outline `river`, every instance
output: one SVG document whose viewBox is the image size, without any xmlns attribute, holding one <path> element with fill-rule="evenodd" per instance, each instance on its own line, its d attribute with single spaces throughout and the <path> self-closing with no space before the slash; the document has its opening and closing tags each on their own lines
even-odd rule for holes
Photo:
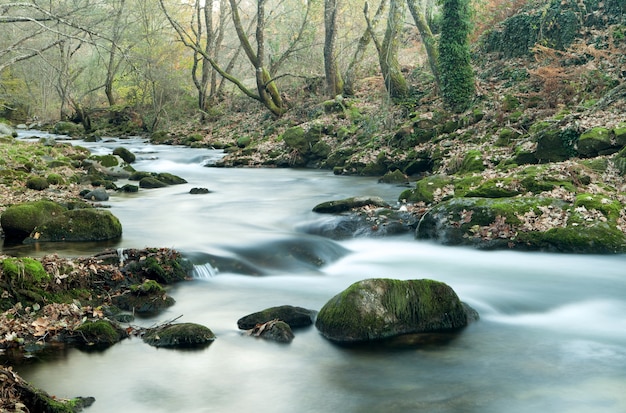
<svg viewBox="0 0 626 413">
<path fill-rule="evenodd" d="M 224 169 L 204 166 L 222 156 L 219 151 L 150 145 L 138 139 L 116 139 L 93 144 L 76 142 L 102 155 L 120 145 L 137 154 L 136 170 L 174 173 L 188 180 L 186 184 L 128 194 L 113 194 L 107 204 L 123 224 L 123 237 L 112 248 L 173 247 L 186 253 L 196 264 L 196 279 L 173 286 L 169 291 L 178 303 L 157 317 L 138 319 L 133 324 L 147 326 L 173 319 L 207 325 L 219 337 L 207 348 L 194 351 L 155 349 L 136 338 L 128 339 L 103 352 L 86 352 L 73 349 L 31 359 L 15 368 L 28 380 L 58 397 L 93 396 L 97 401 L 85 412 L 236 412 L 249 411 L 275 413 L 312 412 L 461 412 L 624 413 L 626 409 L 626 256 L 568 255 L 477 250 L 441 246 L 404 236 L 382 239 L 356 239 L 338 242 L 304 234 L 298 228 L 323 217 L 310 211 L 318 202 L 358 195 L 378 195 L 393 203 L 402 188 L 377 183 L 371 178 L 334 176 L 328 171 L 281 169 Z M 243 316 L 271 306 L 289 304 L 319 310 L 324 303 L 354 281 L 374 277 L 409 279 L 428 278 L 446 282 L 482 316 L 445 346 L 341 348 L 325 340 L 313 327 L 295 331 L 295 339 L 289 346 L 246 336 L 237 330 L 236 321 Z M 34 253 L 95 253 L 102 245 L 43 245 Z M 295 245 L 307 250 L 326 264 L 319 266 L 292 252 Z M 213 267 L 205 264 L 211 257 L 241 264 L 239 272 L 236 266 Z M 192 187 L 205 187 L 212 192 L 204 195 L 189 195 Z"/>
</svg>

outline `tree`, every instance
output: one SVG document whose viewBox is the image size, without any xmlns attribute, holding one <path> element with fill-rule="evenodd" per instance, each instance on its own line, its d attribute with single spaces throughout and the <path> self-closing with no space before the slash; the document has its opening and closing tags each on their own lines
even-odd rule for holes
<svg viewBox="0 0 626 413">
<path fill-rule="evenodd" d="M 210 98 L 214 92 L 216 87 L 214 73 L 215 72 L 207 58 L 203 56 L 214 56 L 216 47 L 216 37 L 213 26 L 214 1 L 210 0 L 204 1 L 196 0 L 194 4 L 194 10 L 192 24 L 192 30 L 195 37 L 195 42 L 200 48 L 204 42 L 204 55 L 199 53 L 194 48 L 194 56 L 192 70 L 192 78 L 198 93 L 198 107 L 202 114 L 203 121 L 207 112 Z M 200 76 L 197 75 L 200 70 Z"/>
<path fill-rule="evenodd" d="M 436 42 L 428 22 L 427 14 L 432 7 L 432 3 L 429 7 L 424 8 L 417 0 L 407 0 L 408 7 L 413 18 L 421 38 L 428 57 L 429 66 L 433 75 L 437 88 L 440 88 L 440 83 L 438 66 L 439 54 Z"/>
<path fill-rule="evenodd" d="M 468 37 L 471 29 L 469 0 L 443 0 L 443 14 L 439 47 L 439 66 L 442 98 L 446 107 L 455 112 L 462 112 L 470 107 L 475 91 L 474 78 L 471 62 Z"/>
<path fill-rule="evenodd" d="M 185 46 L 190 48 L 207 60 L 212 67 L 223 77 L 232 83 L 247 96 L 260 102 L 276 116 L 282 116 L 286 109 L 276 83 L 265 65 L 265 26 L 266 22 L 265 9 L 265 0 L 258 0 L 257 6 L 255 40 L 257 46 L 255 51 L 243 26 L 239 13 L 239 9 L 236 0 L 229 1 L 233 23 L 236 31 L 237 37 L 249 61 L 254 68 L 256 84 L 256 92 L 246 86 L 243 81 L 225 70 L 221 66 L 213 56 L 208 55 L 204 49 L 171 14 L 165 5 L 163 0 L 158 1 L 168 20 L 177 33 L 179 38 Z"/>
<path fill-rule="evenodd" d="M 375 29 L 382 17 L 386 8 L 387 0 L 381 0 L 374 17 L 371 22 L 371 30 L 367 26 L 359 40 L 353 58 L 350 62 L 344 76 L 344 87 L 343 91 L 345 95 L 350 96 L 354 95 L 354 89 L 357 69 L 363 60 L 366 50 L 372 38 L 371 32 Z M 368 11 L 368 4 L 366 1 L 364 8 L 364 13 L 367 17 Z"/>
<path fill-rule="evenodd" d="M 336 40 L 336 25 L 338 9 L 338 0 L 325 0 L 324 15 L 325 36 L 324 47 L 324 58 L 325 74 L 327 89 L 329 96 L 333 98 L 341 93 L 343 89 L 343 81 L 337 66 L 335 46 Z"/>
<path fill-rule="evenodd" d="M 401 32 L 404 25 L 405 9 L 403 0 L 390 0 L 390 7 L 386 30 L 382 43 L 379 42 L 375 36 L 372 24 L 366 13 L 366 18 L 371 36 L 376 46 L 379 58 L 379 62 L 385 85 L 390 98 L 394 99 L 401 99 L 407 97 L 409 93 L 408 85 L 401 71 L 398 56 Z M 367 12 L 367 8 L 363 11 Z"/>
</svg>

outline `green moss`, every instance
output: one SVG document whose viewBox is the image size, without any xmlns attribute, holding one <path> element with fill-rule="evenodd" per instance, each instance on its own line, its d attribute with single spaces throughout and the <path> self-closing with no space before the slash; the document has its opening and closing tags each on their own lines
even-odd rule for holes
<svg viewBox="0 0 626 413">
<path fill-rule="evenodd" d="M 460 174 L 475 172 L 482 172 L 485 168 L 482 157 L 482 153 L 478 150 L 469 150 L 465 156 L 458 171 L 459 175 Z"/>
<path fill-rule="evenodd" d="M 112 154 L 115 155 L 119 156 L 123 161 L 129 164 L 134 162 L 136 160 L 136 156 L 126 148 L 122 147 L 118 147 L 113 150 Z"/>
<path fill-rule="evenodd" d="M 152 176 L 148 176 L 141 178 L 139 181 L 139 187 L 142 188 L 151 188 L 149 189 L 166 187 L 168 185 L 167 184 Z"/>
<path fill-rule="evenodd" d="M 107 155 L 93 155 L 88 158 L 96 161 L 99 162 L 102 166 L 110 168 L 111 167 L 118 166 L 119 162 L 117 157 L 111 154 Z"/>
<path fill-rule="evenodd" d="M 367 279 L 353 284 L 327 302 L 320 311 L 317 318 L 316 325 L 323 335 L 332 340 L 343 342 L 353 342 L 384 339 L 402 334 L 459 328 L 467 324 L 467 317 L 458 297 L 450 287 L 443 283 L 431 280 L 415 280 Z"/>
<path fill-rule="evenodd" d="M 452 183 L 452 178 L 439 175 L 433 175 L 417 181 L 414 189 L 402 192 L 399 199 L 409 202 L 421 202 L 430 203 L 434 202 L 435 197 L 434 196 L 435 191 L 439 190 Z"/>
<path fill-rule="evenodd" d="M 244 148 L 250 145 L 251 141 L 251 137 L 249 136 L 243 136 L 237 138 L 236 143 L 239 148 Z"/>
<path fill-rule="evenodd" d="M 49 174 L 46 178 L 47 182 L 51 185 L 60 185 L 64 184 L 64 180 L 62 176 L 58 174 L 52 173 L 53 174 Z"/>
<path fill-rule="evenodd" d="M 94 345 L 111 345 L 117 343 L 123 336 L 118 328 L 117 328 L 110 322 L 106 320 L 98 320 L 96 321 L 89 321 L 84 323 L 75 329 L 75 332 L 80 333 L 80 337 L 84 340 L 83 344 Z"/>
<path fill-rule="evenodd" d="M 45 270 L 40 262 L 32 258 L 25 257 L 23 258 L 8 258 L 2 261 L 2 265 L 4 273 L 14 280 L 20 280 L 30 285 L 35 284 L 39 284 L 50 280 L 50 275 Z"/>
<path fill-rule="evenodd" d="M 165 293 L 165 289 L 156 281 L 152 280 L 145 280 L 142 284 L 132 285 L 130 288 L 131 292 L 141 295 L 152 294 L 161 294 Z"/>
<path fill-rule="evenodd" d="M 53 201 L 45 200 L 39 200 L 41 201 L 29 202 L 11 206 L 4 211 L 0 218 L 0 222 L 7 236 L 17 238 L 26 238 L 33 230 L 37 226 L 64 213 L 67 209 Z"/>
<path fill-rule="evenodd" d="M 587 131 L 581 135 L 578 141 L 578 151 L 581 155 L 589 157 L 601 154 L 612 147 L 611 137 L 611 133 L 609 129 L 602 127 L 596 127 Z"/>
<path fill-rule="evenodd" d="M 512 178 L 499 178 L 488 180 L 482 183 L 476 188 L 467 192 L 464 196 L 469 197 L 474 197 L 495 198 L 510 197 L 518 195 L 520 191 L 514 188 L 515 180 Z"/>
<path fill-rule="evenodd" d="M 199 324 L 189 323 L 181 323 L 177 324 L 171 324 L 157 328 L 148 330 L 142 339 L 147 343 L 156 347 L 176 347 L 181 348 L 200 347 L 208 345 L 216 338 L 213 332 L 208 328 Z"/>
<path fill-rule="evenodd" d="M 588 210 L 592 210 L 594 209 L 603 213 L 609 219 L 615 220 L 619 217 L 622 207 L 621 202 L 607 198 L 602 195 L 597 195 L 584 193 L 577 195 L 574 205 L 576 207 L 584 207 Z"/>
<path fill-rule="evenodd" d="M 622 253 L 626 252 L 626 237 L 623 232 L 614 227 L 604 223 L 598 223 L 592 226 L 583 228 L 579 226 L 570 226 L 563 228 L 553 228 L 543 232 L 532 232 L 522 233 L 518 235 L 518 242 L 522 243 L 526 243 L 534 249 L 540 249 L 550 251 L 574 253 L 596 253 L 600 254 L 613 253 Z"/>
<path fill-rule="evenodd" d="M 170 173 L 156 173 L 155 178 L 164 183 L 168 185 L 175 185 L 187 183 L 188 182 L 184 179 L 176 175 L 174 175 Z"/>
<path fill-rule="evenodd" d="M 61 215 L 42 224 L 36 227 L 35 231 L 38 232 L 31 238 L 27 239 L 27 242 L 48 242 L 69 241 L 73 242 L 78 241 L 100 241 L 118 238 L 122 235 L 122 226 L 118 219 L 108 211 L 92 208 L 85 208 L 66 211 Z"/>
<path fill-rule="evenodd" d="M 46 189 L 50 186 L 46 178 L 38 176 L 30 176 L 26 182 L 26 186 L 27 188 L 39 191 Z"/>
</svg>

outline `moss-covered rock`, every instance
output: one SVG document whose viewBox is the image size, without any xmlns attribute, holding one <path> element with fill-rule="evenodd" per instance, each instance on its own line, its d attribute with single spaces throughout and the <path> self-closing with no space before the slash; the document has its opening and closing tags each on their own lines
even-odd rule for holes
<svg viewBox="0 0 626 413">
<path fill-rule="evenodd" d="M 101 241 L 119 238 L 122 234 L 122 226 L 118 219 L 109 211 L 92 208 L 85 208 L 66 211 L 58 216 L 39 225 L 35 228 L 25 242 L 29 243 L 40 242 L 52 242 L 67 241 L 78 242 Z"/>
<path fill-rule="evenodd" d="M 45 190 L 45 189 L 49 188 L 50 184 L 49 183 L 45 177 L 37 176 L 30 176 L 26 182 L 26 186 L 27 188 L 39 191 Z"/>
<path fill-rule="evenodd" d="M 407 184 L 409 181 L 407 176 L 400 170 L 396 169 L 395 171 L 391 171 L 387 172 L 384 176 L 379 179 L 379 183 L 398 184 Z"/>
<path fill-rule="evenodd" d="M 625 147 L 626 145 L 626 122 L 621 122 L 612 130 L 616 144 L 619 147 Z"/>
<path fill-rule="evenodd" d="M 85 131 L 81 125 L 70 122 L 65 121 L 61 121 L 54 124 L 53 131 L 55 134 L 66 135 L 73 137 L 81 135 Z"/>
<path fill-rule="evenodd" d="M 147 176 L 142 178 L 139 181 L 139 187 L 142 188 L 150 189 L 166 187 L 168 185 L 155 177 L 151 176 Z"/>
<path fill-rule="evenodd" d="M 158 312 L 175 304 L 175 300 L 171 296 L 167 295 L 165 290 L 157 281 L 151 280 L 147 280 L 140 284 L 132 285 L 129 291 L 123 294 L 112 297 L 112 303 L 120 309 L 134 313 L 143 314 L 153 314 Z"/>
<path fill-rule="evenodd" d="M 579 154 L 584 157 L 592 157 L 601 154 L 606 154 L 611 152 L 612 145 L 611 138 L 611 133 L 609 129 L 602 127 L 595 127 L 583 133 L 579 138 L 577 148 Z"/>
<path fill-rule="evenodd" d="M 368 205 L 382 207 L 386 207 L 390 206 L 380 197 L 352 197 L 346 199 L 324 202 L 317 205 L 313 208 L 313 212 L 322 213 L 339 213 L 348 211 L 354 208 L 359 208 Z"/>
<path fill-rule="evenodd" d="M 152 256 L 148 256 L 140 260 L 134 260 L 128 265 L 126 269 L 130 276 L 134 279 L 142 280 L 147 279 L 156 281 L 163 284 L 169 284 L 180 281 L 186 280 L 190 275 L 193 269 L 193 265 L 181 255 L 176 252 L 171 254 L 157 254 Z"/>
<path fill-rule="evenodd" d="M 621 150 L 620 150 L 616 157 L 612 160 L 613 165 L 618 169 L 621 174 L 622 175 L 626 175 L 626 147 L 625 147 Z"/>
<path fill-rule="evenodd" d="M 158 173 L 153 176 L 160 181 L 168 185 L 177 185 L 187 183 L 185 179 L 173 174 L 169 173 Z"/>
<path fill-rule="evenodd" d="M 454 180 L 450 177 L 441 175 L 432 175 L 416 182 L 415 188 L 409 190 L 403 191 L 399 197 L 399 200 L 409 202 L 423 202 L 428 204 L 434 202 L 436 195 L 439 196 L 444 188 L 452 184 Z"/>
<path fill-rule="evenodd" d="M 256 325 L 251 329 L 247 331 L 249 335 L 282 343 L 291 343 L 295 337 L 290 325 L 283 321 L 278 319 L 273 319 L 266 322 Z"/>
<path fill-rule="evenodd" d="M 510 197 L 518 195 L 520 192 L 516 187 L 516 182 L 509 178 L 507 179 L 494 179 L 488 180 L 482 183 L 476 188 L 469 191 L 465 194 L 465 197 L 499 198 Z"/>
<path fill-rule="evenodd" d="M 624 207 L 619 201 L 610 199 L 602 195 L 582 193 L 577 195 L 573 206 L 577 208 L 583 207 L 588 210 L 596 210 L 601 212 L 607 219 L 616 220 L 619 216 L 621 211 Z"/>
<path fill-rule="evenodd" d="M 136 161 L 136 156 L 129 150 L 126 148 L 122 147 L 118 147 L 113 150 L 113 155 L 119 156 L 123 161 L 129 164 L 131 164 Z"/>
<path fill-rule="evenodd" d="M 315 325 L 325 338 L 340 343 L 354 343 L 385 339 L 406 334 L 426 333 L 436 331 L 457 330 L 467 325 L 473 314 L 461 302 L 455 292 L 446 283 L 430 280 L 416 280 L 368 279 L 353 284 L 327 302 L 319 312 Z"/>
<path fill-rule="evenodd" d="M 87 321 L 75 329 L 73 336 L 79 344 L 91 346 L 104 347 L 108 347 L 120 341 L 128 336 L 125 330 L 118 326 L 118 325 L 103 319 L 104 320 Z"/>
<path fill-rule="evenodd" d="M 304 152 L 308 151 L 308 142 L 305 136 L 305 130 L 301 127 L 298 126 L 287 129 L 282 136 L 284 143 L 291 148 L 299 151 Z"/>
<path fill-rule="evenodd" d="M 280 306 L 268 308 L 259 312 L 253 313 L 241 318 L 237 322 L 238 328 L 244 330 L 248 330 L 253 328 L 257 325 L 266 323 L 272 320 L 277 319 L 285 322 L 292 328 L 298 328 L 312 325 L 317 311 L 307 309 L 300 307 L 296 307 L 288 305 L 283 306 Z"/>
<path fill-rule="evenodd" d="M 208 327 L 193 323 L 179 323 L 177 324 L 170 324 L 147 330 L 143 337 L 144 342 L 155 347 L 180 348 L 192 348 L 205 347 L 215 340 L 216 336 Z"/>
<path fill-rule="evenodd" d="M 117 156 L 111 154 L 109 155 L 93 155 L 89 157 L 89 160 L 91 160 L 95 161 L 99 163 L 104 167 L 110 168 L 111 167 L 117 166 L 120 164 Z"/>
<path fill-rule="evenodd" d="M 50 174 L 46 176 L 46 181 L 51 185 L 62 185 L 66 182 L 65 181 L 61 175 L 54 173 Z"/>
<path fill-rule="evenodd" d="M 41 201 L 28 202 L 15 205 L 9 207 L 4 211 L 0 217 L 0 223 L 4 232 L 7 237 L 21 239 L 27 238 L 35 228 L 47 221 L 59 216 L 65 212 L 67 208 L 55 202 L 47 200 L 39 200 Z"/>
<path fill-rule="evenodd" d="M 534 154 L 537 160 L 542 163 L 563 161 L 573 157 L 576 153 L 575 147 L 579 137 L 578 131 L 571 129 L 566 129 L 562 130 L 547 123 L 546 129 L 540 130 L 536 133 L 535 138 L 538 145 Z M 536 130 L 541 128 L 536 125 L 543 126 L 546 122 L 540 122 L 531 127 Z"/>
<path fill-rule="evenodd" d="M 504 248 L 512 248 L 579 253 L 617 253 L 626 251 L 626 235 L 616 225 L 617 203 L 613 202 L 602 203 L 604 198 L 592 198 L 585 195 L 579 197 L 575 206 L 561 200 L 540 197 L 486 198 L 455 198 L 438 204 L 423 216 L 416 230 L 416 237 L 420 239 L 432 239 L 447 245 L 469 245 L 487 249 Z M 585 205 L 597 207 L 604 215 L 600 217 L 588 211 Z"/>
<path fill-rule="evenodd" d="M 486 169 L 484 165 L 481 152 L 477 150 L 469 150 L 462 161 L 458 173 L 461 174 L 475 172 L 480 172 Z"/>
<path fill-rule="evenodd" d="M 50 276 L 45 270 L 40 262 L 32 258 L 27 257 L 19 258 L 7 258 L 2 261 L 2 268 L 4 275 L 23 284 L 37 284 L 48 281 L 50 280 Z"/>
</svg>

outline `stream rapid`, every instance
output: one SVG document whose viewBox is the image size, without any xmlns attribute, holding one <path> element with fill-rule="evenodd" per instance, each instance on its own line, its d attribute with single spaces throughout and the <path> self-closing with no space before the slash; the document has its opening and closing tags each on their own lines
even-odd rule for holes
<svg viewBox="0 0 626 413">
<path fill-rule="evenodd" d="M 211 328 L 218 338 L 207 348 L 191 351 L 156 349 L 135 338 L 127 339 L 102 352 L 87 352 L 72 348 L 31 358 L 15 368 L 24 378 L 58 397 L 93 396 L 97 401 L 85 412 L 236 412 L 249 411 L 275 413 L 312 412 L 394 412 L 557 413 L 624 413 L 626 404 L 626 256 L 569 255 L 505 251 L 483 251 L 438 245 L 408 236 L 334 241 L 303 233 L 300 229 L 326 217 L 310 211 L 319 202 L 361 195 L 380 196 L 393 204 L 403 188 L 379 183 L 373 178 L 336 176 L 327 171 L 284 169 L 228 169 L 207 167 L 222 156 L 221 151 L 170 146 L 153 146 L 140 139 L 108 139 L 95 143 L 72 141 L 98 154 L 110 154 L 115 147 L 124 146 L 137 155 L 135 170 L 174 173 L 189 183 L 130 194 L 112 193 L 106 204 L 123 225 L 123 239 L 110 244 L 43 244 L 38 247 L 14 247 L 4 252 L 31 255 L 56 253 L 71 255 L 98 253 L 103 247 L 119 248 L 170 247 L 182 251 L 195 265 L 194 280 L 170 287 L 169 293 L 178 303 L 157 317 L 136 319 L 133 324 L 147 327 L 179 317 L 178 322 L 196 322 Z M 236 326 L 237 319 L 268 307 L 287 304 L 318 310 L 331 298 L 355 281 L 376 277 L 407 279 L 427 278 L 446 282 L 482 316 L 448 344 L 405 347 L 339 347 L 325 340 L 314 327 L 296 330 L 293 343 L 286 345 L 246 336 Z M 212 192 L 202 195 L 188 194 L 192 187 L 205 187 Z M 210 266 L 209 257 L 240 265 Z"/>
</svg>

